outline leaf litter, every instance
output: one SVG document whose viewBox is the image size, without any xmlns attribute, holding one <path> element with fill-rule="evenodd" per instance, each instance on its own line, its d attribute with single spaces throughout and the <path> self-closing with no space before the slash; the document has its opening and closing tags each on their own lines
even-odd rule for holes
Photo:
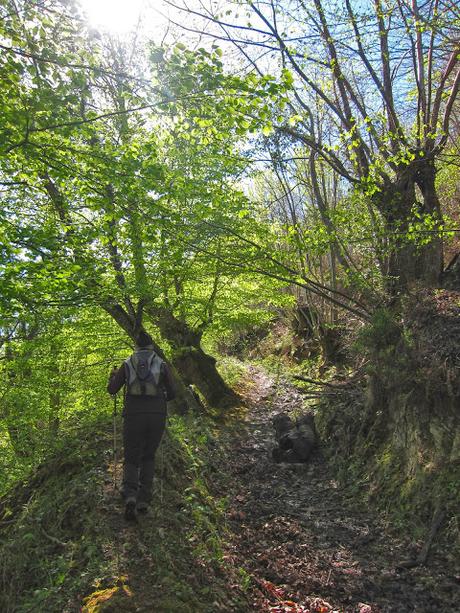
<svg viewBox="0 0 460 613">
<path fill-rule="evenodd" d="M 232 531 L 224 557 L 236 566 L 240 566 L 251 579 L 249 590 L 250 604 L 248 610 L 279 613 L 424 613 L 457 611 L 458 582 L 442 551 L 436 551 L 429 566 L 404 570 L 398 569 L 397 562 L 407 556 L 413 543 L 407 538 L 399 537 L 377 514 L 350 501 L 334 479 L 330 468 L 319 451 L 308 464 L 276 464 L 270 459 L 274 438 L 271 423 L 273 415 L 281 411 L 296 412 L 302 405 L 302 396 L 286 383 L 278 387 L 265 373 L 253 367 L 250 372 L 251 384 L 245 392 L 249 408 L 244 426 L 228 439 L 224 471 L 228 475 L 224 488 L 229 500 L 227 518 Z"/>
</svg>

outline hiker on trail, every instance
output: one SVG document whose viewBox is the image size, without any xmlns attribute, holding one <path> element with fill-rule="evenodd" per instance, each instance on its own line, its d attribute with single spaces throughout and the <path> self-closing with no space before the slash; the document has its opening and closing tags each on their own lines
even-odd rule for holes
<svg viewBox="0 0 460 613">
<path fill-rule="evenodd" d="M 167 407 L 165 403 L 175 397 L 174 385 L 170 369 L 164 361 L 155 353 L 151 337 L 142 331 L 137 338 L 134 353 L 118 368 L 114 367 L 111 373 L 107 389 L 110 394 L 115 395 L 125 384 L 126 390 L 123 411 L 123 419 L 124 467 L 123 472 L 122 495 L 125 501 L 125 518 L 132 521 L 136 519 L 136 512 L 147 513 L 152 497 L 152 489 L 154 473 L 154 458 L 165 428 Z"/>
</svg>

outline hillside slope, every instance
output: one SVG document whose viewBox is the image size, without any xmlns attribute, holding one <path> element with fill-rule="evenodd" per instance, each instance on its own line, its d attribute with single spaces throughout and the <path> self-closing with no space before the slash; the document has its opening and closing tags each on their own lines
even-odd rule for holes
<svg viewBox="0 0 460 613">
<path fill-rule="evenodd" d="M 223 502 L 209 494 L 207 481 L 212 465 L 208 450 L 213 437 L 204 419 L 172 417 L 158 456 L 155 499 L 152 514 L 133 526 L 123 520 L 123 504 L 114 486 L 114 466 L 118 483 L 121 475 L 121 462 L 112 463 L 112 424 L 108 418 L 68 436 L 61 449 L 46 461 L 26 483 L 17 486 L 0 504 L 0 610 L 6 613 L 44 612 L 51 613 L 95 613 L 101 611 L 208 611 L 225 610 L 229 603 L 244 607 L 244 596 L 232 584 L 233 569 L 227 567 L 221 555 Z"/>
<path fill-rule="evenodd" d="M 124 521 L 122 504 L 113 482 L 120 480 L 121 462 L 112 458 L 112 425 L 108 417 L 69 433 L 61 447 L 26 481 L 1 501 L 0 609 L 6 613 L 45 611 L 52 613 L 144 612 L 155 613 L 235 611 L 310 613 L 373 613 L 455 611 L 459 571 L 448 532 L 443 529 L 429 542 L 430 520 L 426 522 L 418 539 L 391 521 L 391 513 L 371 509 L 365 502 L 365 484 L 337 480 L 334 465 L 327 460 L 333 450 L 324 440 L 308 464 L 275 464 L 270 454 L 275 440 L 271 420 L 277 412 L 286 411 L 295 417 L 303 410 L 303 396 L 283 376 L 271 377 L 260 367 L 246 366 L 238 387 L 247 404 L 216 420 L 202 416 L 171 417 L 157 460 L 156 491 L 153 512 L 133 525 Z M 426 565 L 411 565 L 425 544 L 429 545 Z M 342 466 L 352 459 L 343 457 Z"/>
</svg>

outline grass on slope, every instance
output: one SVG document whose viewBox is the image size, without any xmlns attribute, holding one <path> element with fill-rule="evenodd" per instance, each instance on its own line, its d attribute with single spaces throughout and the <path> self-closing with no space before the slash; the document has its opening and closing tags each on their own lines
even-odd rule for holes
<svg viewBox="0 0 460 613">
<path fill-rule="evenodd" d="M 238 586 L 238 571 L 227 566 L 222 554 L 221 544 L 225 529 L 223 518 L 225 499 L 214 498 L 208 488 L 209 474 L 219 469 L 218 444 L 205 417 L 171 417 L 157 460 L 156 496 L 153 513 L 135 525 L 128 525 L 122 518 L 122 504 L 113 488 L 111 424 L 107 416 L 66 436 L 59 448 L 25 481 L 0 500 L 0 610 L 5 613 L 46 612 L 96 612 L 152 611 L 161 612 L 186 611 L 202 613 L 221 610 L 246 610 L 245 596 Z M 114 466 L 120 478 L 121 462 Z"/>
</svg>

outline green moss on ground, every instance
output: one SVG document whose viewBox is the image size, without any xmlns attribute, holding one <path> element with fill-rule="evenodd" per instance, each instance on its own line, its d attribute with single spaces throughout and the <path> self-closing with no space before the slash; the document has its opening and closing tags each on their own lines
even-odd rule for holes
<svg viewBox="0 0 460 613">
<path fill-rule="evenodd" d="M 209 473 L 218 468 L 213 464 L 212 451 L 216 444 L 210 423 L 200 416 L 171 417 L 157 460 L 156 494 L 152 513 L 134 525 L 127 524 L 122 517 L 122 503 L 113 487 L 111 423 L 107 417 L 101 417 L 99 423 L 83 426 L 80 431 L 68 435 L 59 450 L 54 452 L 23 484 L 17 486 L 0 500 L 0 611 L 22 613 L 35 611 L 64 612 L 82 611 L 87 613 L 153 610 L 160 612 L 185 611 L 211 612 L 225 606 L 238 608 L 244 600 L 237 571 L 227 566 L 222 554 L 222 540 L 225 534 L 223 518 L 225 499 L 214 498 L 208 487 Z M 116 472 L 121 475 L 121 464 L 117 463 Z"/>
</svg>

